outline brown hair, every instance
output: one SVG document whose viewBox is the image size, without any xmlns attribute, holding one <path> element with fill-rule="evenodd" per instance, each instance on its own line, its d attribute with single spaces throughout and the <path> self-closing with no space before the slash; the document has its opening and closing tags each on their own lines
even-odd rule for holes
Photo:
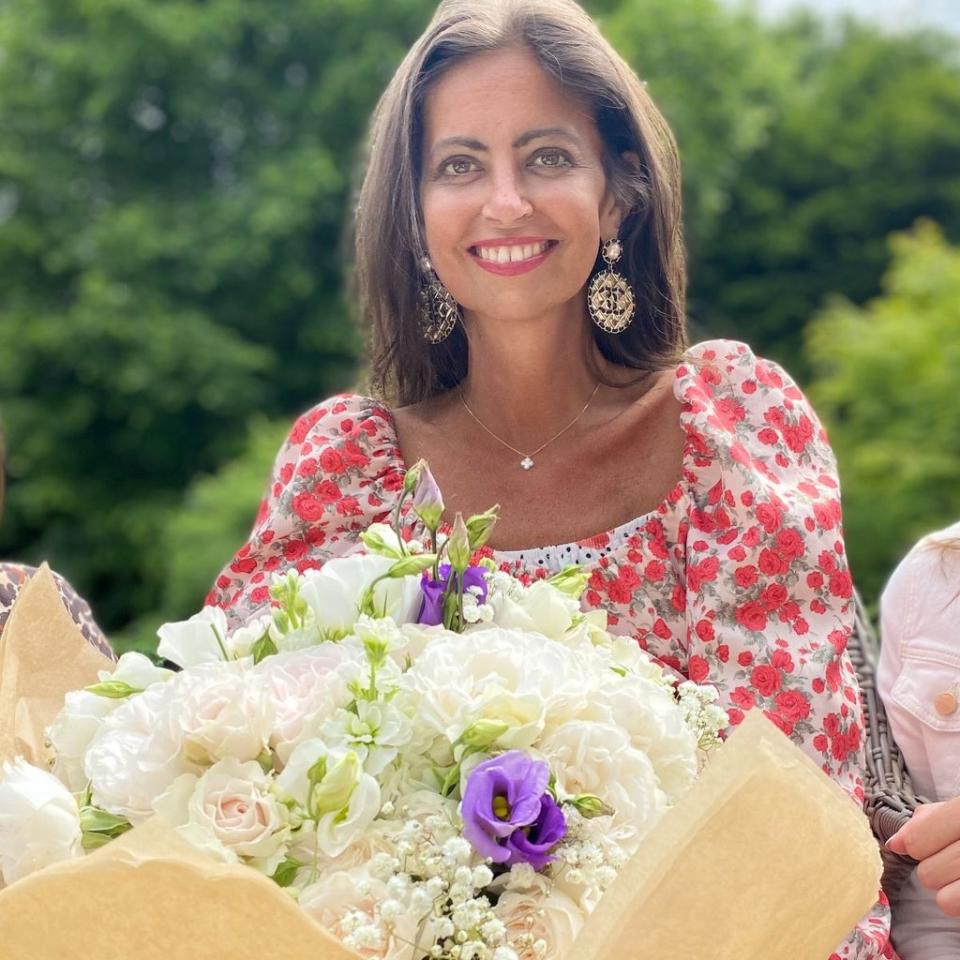
<svg viewBox="0 0 960 960">
<path fill-rule="evenodd" d="M 625 254 L 617 266 L 631 284 L 637 300 L 637 317 L 626 331 L 614 336 L 594 327 L 593 334 L 600 351 L 611 362 L 642 371 L 658 370 L 675 363 L 686 344 L 684 307 L 686 271 L 682 233 L 680 170 L 675 140 L 667 124 L 633 71 L 603 38 L 593 21 L 573 0 L 443 0 L 423 35 L 414 43 L 381 98 L 373 117 L 367 162 L 355 217 L 356 286 L 369 341 L 372 388 L 389 402 L 400 405 L 417 402 L 456 386 L 467 373 L 467 340 L 461 325 L 442 343 L 432 347 L 421 335 L 417 313 L 418 263 L 424 249 L 419 197 L 424 101 L 429 86 L 451 65 L 477 53 L 523 44 L 530 49 L 545 71 L 588 106 L 604 144 L 604 168 L 612 191 L 627 212 L 620 228 Z M 626 150 L 637 154 L 640 164 L 635 168 L 622 155 Z"/>
</svg>

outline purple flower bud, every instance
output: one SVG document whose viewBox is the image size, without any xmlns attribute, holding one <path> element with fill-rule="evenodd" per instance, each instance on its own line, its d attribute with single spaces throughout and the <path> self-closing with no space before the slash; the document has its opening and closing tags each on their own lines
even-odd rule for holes
<svg viewBox="0 0 960 960">
<path fill-rule="evenodd" d="M 444 564 L 439 567 L 440 580 L 434 580 L 425 573 L 421 581 L 421 590 L 423 594 L 423 601 L 417 622 L 426 625 L 434 625 L 443 623 L 443 598 L 446 591 L 451 571 L 451 564 Z M 480 588 L 479 602 L 484 603 L 487 597 L 488 589 L 484 567 L 470 566 L 463 573 L 463 587 L 465 591 L 473 587 Z"/>
<path fill-rule="evenodd" d="M 566 834 L 566 823 L 563 813 L 546 790 L 549 779 L 549 769 L 545 762 L 534 760 L 522 751 L 512 750 L 478 764 L 469 774 L 461 806 L 465 837 L 481 855 L 508 866 L 518 862 L 530 863 L 538 871 L 554 858 L 548 853 Z"/>
<path fill-rule="evenodd" d="M 419 461 L 422 465 L 417 478 L 412 505 L 414 511 L 428 529 L 433 533 L 437 530 L 444 510 L 444 504 L 440 490 L 425 461 Z"/>
</svg>

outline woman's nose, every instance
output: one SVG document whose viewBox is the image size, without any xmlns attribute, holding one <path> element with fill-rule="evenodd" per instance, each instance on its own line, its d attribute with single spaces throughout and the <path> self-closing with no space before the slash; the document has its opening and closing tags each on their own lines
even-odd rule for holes
<svg viewBox="0 0 960 960">
<path fill-rule="evenodd" d="M 514 171 L 502 173 L 491 179 L 491 188 L 483 209 L 483 215 L 488 219 L 503 225 L 508 225 L 527 218 L 532 212 L 532 205 L 526 197 L 521 180 Z"/>
</svg>

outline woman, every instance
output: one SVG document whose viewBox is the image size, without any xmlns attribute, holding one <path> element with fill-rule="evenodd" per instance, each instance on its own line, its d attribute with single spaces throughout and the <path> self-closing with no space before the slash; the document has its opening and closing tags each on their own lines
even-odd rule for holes
<svg viewBox="0 0 960 960">
<path fill-rule="evenodd" d="M 359 549 L 359 531 L 388 515 L 398 500 L 405 465 L 426 457 L 444 494 L 448 518 L 502 504 L 488 552 L 503 566 L 531 579 L 577 561 L 591 571 L 585 604 L 607 610 L 610 622 L 680 674 L 716 685 L 734 723 L 759 706 L 859 802 L 863 791 L 863 724 L 854 672 L 844 650 L 852 624 L 852 592 L 841 536 L 834 458 L 813 412 L 787 374 L 740 344 L 714 341 L 685 351 L 684 277 L 678 158 L 670 130 L 635 76 L 572 0 L 456 0 L 444 3 L 396 73 L 377 110 L 356 222 L 357 274 L 364 313 L 372 331 L 372 371 L 380 398 L 336 396 L 299 418 L 282 450 L 251 539 L 223 572 L 209 598 L 239 621 L 268 603 L 272 572 L 289 567 L 305 569 Z M 889 957 L 887 908 L 880 904 L 836 953 L 843 957 Z"/>
<path fill-rule="evenodd" d="M 886 707 L 890 729 L 902 753 L 918 794 L 936 801 L 920 808 L 914 818 L 887 845 L 897 853 L 908 853 L 921 861 L 894 903 L 894 940 L 904 960 L 954 960 L 960 952 L 960 798 L 960 634 L 960 522 L 918 542 L 892 575 L 881 600 L 882 644 L 877 673 L 877 690 Z"/>
<path fill-rule="evenodd" d="M 114 655 L 109 643 L 94 620 L 88 603 L 76 593 L 69 583 L 58 574 L 54 573 L 54 578 L 64 604 L 86 639 L 107 656 L 113 658 Z M 8 619 L 14 603 L 22 586 L 35 572 L 34 568 L 20 564 L 0 561 L 0 636 Z M 0 514 L 2 514 L 4 494 L 5 459 L 2 438 L 0 436 Z"/>
</svg>

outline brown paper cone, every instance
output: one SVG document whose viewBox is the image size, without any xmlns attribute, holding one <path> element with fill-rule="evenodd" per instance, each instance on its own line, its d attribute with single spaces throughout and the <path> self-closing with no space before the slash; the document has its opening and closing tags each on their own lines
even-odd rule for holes
<svg viewBox="0 0 960 960">
<path fill-rule="evenodd" d="M 99 669 L 113 670 L 114 663 L 87 642 L 65 607 L 48 566 L 44 563 L 22 588 L 0 637 L 0 762 L 20 754 L 37 766 L 45 767 L 44 732 L 62 706 L 65 693 L 97 682 Z"/>
<path fill-rule="evenodd" d="M 64 960 L 75 957 L 85 960 L 274 960 L 357 960 L 357 956 L 329 934 L 270 880 L 246 866 L 216 862 L 191 846 L 162 820 L 156 817 L 87 857 L 58 863 L 29 876 L 0 892 L 0 960 Z"/>
<path fill-rule="evenodd" d="M 575 943 L 570 956 L 576 960 L 818 960 L 825 960 L 874 904 L 879 890 L 882 866 L 876 842 L 865 818 L 848 796 L 757 709 L 749 715 L 714 756 L 693 789 L 668 812 L 603 897 Z"/>
</svg>

